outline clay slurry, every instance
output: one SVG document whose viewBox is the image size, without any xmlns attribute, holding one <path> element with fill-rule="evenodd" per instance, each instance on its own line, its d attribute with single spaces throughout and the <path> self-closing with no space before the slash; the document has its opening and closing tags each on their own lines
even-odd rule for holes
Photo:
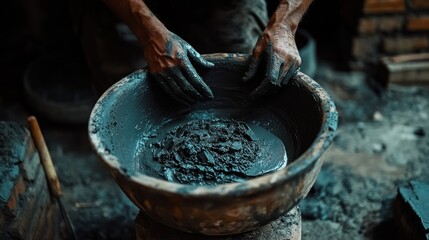
<svg viewBox="0 0 429 240">
<path fill-rule="evenodd" d="M 287 159 L 285 148 L 281 140 L 263 128 L 256 126 L 249 127 L 246 123 L 234 120 L 216 119 L 206 119 L 202 120 L 193 120 L 178 126 L 167 132 L 165 138 L 150 145 L 154 160 L 161 164 L 160 173 L 166 180 L 185 184 L 210 185 L 233 182 L 242 182 L 249 178 L 262 175 L 285 166 Z"/>
</svg>

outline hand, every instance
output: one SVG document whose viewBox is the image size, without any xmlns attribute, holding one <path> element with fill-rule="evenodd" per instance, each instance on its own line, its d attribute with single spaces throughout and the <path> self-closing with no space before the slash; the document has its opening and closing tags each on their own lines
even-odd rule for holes
<svg viewBox="0 0 429 240">
<path fill-rule="evenodd" d="M 191 105 L 198 100 L 203 101 L 213 98 L 213 93 L 196 71 L 191 61 L 204 67 L 213 67 L 214 64 L 205 60 L 196 50 L 185 41 L 173 33 L 166 30 L 157 32 L 155 37 L 151 35 L 151 40 L 144 44 L 144 51 L 145 57 L 148 63 L 148 69 L 150 74 L 159 84 L 165 92 L 175 99 L 187 105 Z"/>
<path fill-rule="evenodd" d="M 259 85 L 249 96 L 251 98 L 257 98 L 266 95 L 287 84 L 290 78 L 296 74 L 301 63 L 301 59 L 295 42 L 294 32 L 284 25 L 279 27 L 273 26 L 268 26 L 259 38 L 254 48 L 252 56 L 250 61 L 248 70 L 243 78 L 244 81 L 248 81 L 254 77 L 262 61 L 262 58 L 265 58 L 266 66 L 266 71 L 265 76 Z"/>
</svg>

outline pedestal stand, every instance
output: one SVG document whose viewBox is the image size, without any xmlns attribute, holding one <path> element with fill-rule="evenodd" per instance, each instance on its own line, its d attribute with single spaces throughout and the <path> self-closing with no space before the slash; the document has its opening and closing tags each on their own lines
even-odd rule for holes
<svg viewBox="0 0 429 240">
<path fill-rule="evenodd" d="M 266 226 L 260 228 L 253 231 L 231 236 L 206 236 L 187 233 L 168 227 L 153 220 L 142 212 L 139 213 L 135 221 L 136 231 L 136 240 L 162 240 L 166 239 L 171 240 L 243 240 L 260 240 L 264 239 L 279 240 L 301 240 L 301 213 L 298 207 L 296 207 L 284 216 Z"/>
</svg>

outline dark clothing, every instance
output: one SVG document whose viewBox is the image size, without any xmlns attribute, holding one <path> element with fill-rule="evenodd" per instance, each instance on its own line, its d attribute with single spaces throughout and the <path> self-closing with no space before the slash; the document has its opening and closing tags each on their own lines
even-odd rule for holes
<svg viewBox="0 0 429 240">
<path fill-rule="evenodd" d="M 264 29 L 268 21 L 267 5 L 265 0 L 189 0 L 183 1 L 167 0 L 161 1 L 153 0 L 145 2 L 151 10 L 167 28 L 185 40 L 201 53 L 231 52 L 248 53 L 250 54 L 258 38 Z M 71 0 L 70 2 L 75 30 L 80 39 L 97 88 L 102 93 L 112 84 L 133 71 L 144 66 L 143 52 L 135 37 L 123 23 L 99 0 Z"/>
<path fill-rule="evenodd" d="M 212 0 L 208 1 L 196 0 L 179 1 L 175 0 L 165 1 L 158 1 L 149 1 L 148 6 L 165 25 L 169 29 L 181 37 L 189 43 L 201 53 L 230 52 L 251 53 L 252 50 L 258 38 L 264 29 L 268 21 L 268 14 L 265 0 Z"/>
</svg>

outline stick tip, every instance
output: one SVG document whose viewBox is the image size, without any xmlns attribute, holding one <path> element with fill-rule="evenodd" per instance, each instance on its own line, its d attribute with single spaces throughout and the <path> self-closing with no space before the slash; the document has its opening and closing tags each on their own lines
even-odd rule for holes
<svg viewBox="0 0 429 240">
<path fill-rule="evenodd" d="M 27 118 L 27 122 L 31 122 L 36 121 L 36 117 L 32 115 L 28 117 Z"/>
</svg>

